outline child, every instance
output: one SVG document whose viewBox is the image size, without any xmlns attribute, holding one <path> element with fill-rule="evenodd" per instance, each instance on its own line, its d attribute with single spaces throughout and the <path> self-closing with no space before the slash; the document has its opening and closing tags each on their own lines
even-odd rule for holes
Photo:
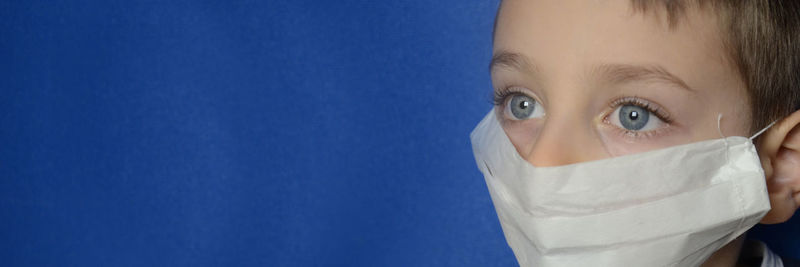
<svg viewBox="0 0 800 267">
<path fill-rule="evenodd" d="M 537 168 L 559 166 L 570 168 L 593 161 L 657 150 L 730 136 L 749 136 L 777 121 L 756 139 L 755 144 L 768 191 L 762 193 L 772 209 L 758 215 L 761 223 L 772 224 L 786 222 L 800 206 L 800 112 L 795 111 L 800 101 L 800 1 L 747 0 L 743 1 L 641 0 L 596 1 L 592 0 L 503 0 L 495 23 L 493 57 L 490 70 L 495 96 L 494 116 L 520 157 Z M 755 252 L 756 262 L 747 259 L 754 249 L 746 247 L 743 234 L 719 245 L 701 259 L 702 266 L 781 266 L 781 260 L 764 247 Z M 542 241 L 531 241 L 535 236 L 514 232 L 503 224 L 507 239 L 514 235 L 536 247 L 532 255 L 557 253 L 579 257 L 582 250 L 562 251 L 542 249 Z M 521 264 L 545 263 L 534 259 L 524 259 L 523 251 L 509 240 Z M 498 172 L 479 158 L 476 148 L 476 158 L 488 180 Z M 595 250 L 615 249 L 626 244 L 609 246 L 596 246 Z M 671 264 L 687 264 L 680 257 Z M 496 208 L 498 203 L 497 195 L 492 191 Z M 506 217 L 497 208 L 502 222 Z M 687 242 L 686 248 L 696 243 Z M 639 165 L 629 168 L 645 168 Z"/>
</svg>

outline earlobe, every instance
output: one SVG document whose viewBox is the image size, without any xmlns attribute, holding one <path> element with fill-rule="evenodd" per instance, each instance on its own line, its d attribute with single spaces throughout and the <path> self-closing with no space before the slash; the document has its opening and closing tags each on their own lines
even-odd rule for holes
<svg viewBox="0 0 800 267">
<path fill-rule="evenodd" d="M 770 203 L 772 208 L 762 220 L 761 223 L 770 224 L 781 223 L 790 219 L 800 205 L 800 111 L 797 111 L 777 123 L 761 137 L 758 143 L 758 153 L 765 172 L 767 186 L 769 193 Z"/>
</svg>

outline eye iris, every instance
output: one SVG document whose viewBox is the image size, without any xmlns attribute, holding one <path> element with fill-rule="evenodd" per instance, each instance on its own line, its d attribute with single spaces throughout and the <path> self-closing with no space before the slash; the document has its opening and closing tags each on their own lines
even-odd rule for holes
<svg viewBox="0 0 800 267">
<path fill-rule="evenodd" d="M 519 95 L 512 97 L 510 105 L 511 107 L 511 112 L 513 116 L 517 119 L 525 119 L 529 117 L 533 113 L 535 109 L 535 101 L 530 97 L 522 95 Z"/>
<path fill-rule="evenodd" d="M 643 128 L 647 123 L 649 119 L 649 111 L 641 107 L 633 105 L 625 105 L 621 107 L 619 114 L 619 118 L 621 125 L 625 128 L 629 130 L 639 130 Z"/>
</svg>

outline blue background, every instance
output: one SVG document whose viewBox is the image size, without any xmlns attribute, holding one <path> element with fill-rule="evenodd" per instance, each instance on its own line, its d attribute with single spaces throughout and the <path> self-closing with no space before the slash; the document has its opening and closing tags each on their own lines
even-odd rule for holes
<svg viewBox="0 0 800 267">
<path fill-rule="evenodd" d="M 0 263 L 11 266 L 66 265 L 140 266 L 153 265 L 211 266 L 267 265 L 272 266 L 513 266 L 517 264 L 503 237 L 484 182 L 473 161 L 468 134 L 489 108 L 490 82 L 487 67 L 491 51 L 491 28 L 498 0 L 489 1 L 114 1 L 0 1 Z M 800 256 L 798 219 L 791 224 L 756 228 L 755 235 L 766 239 L 779 254 Z"/>
</svg>

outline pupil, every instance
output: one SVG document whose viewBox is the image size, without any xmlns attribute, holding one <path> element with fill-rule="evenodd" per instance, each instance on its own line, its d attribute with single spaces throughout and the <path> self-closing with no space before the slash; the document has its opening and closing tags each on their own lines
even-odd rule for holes
<svg viewBox="0 0 800 267">
<path fill-rule="evenodd" d="M 529 102 L 527 101 L 522 101 L 521 103 L 520 101 L 519 108 L 524 109 L 528 107 L 529 106 Z"/>
<path fill-rule="evenodd" d="M 629 114 L 629 118 L 632 120 L 637 120 L 639 117 L 639 113 L 637 111 L 633 111 Z"/>
</svg>

